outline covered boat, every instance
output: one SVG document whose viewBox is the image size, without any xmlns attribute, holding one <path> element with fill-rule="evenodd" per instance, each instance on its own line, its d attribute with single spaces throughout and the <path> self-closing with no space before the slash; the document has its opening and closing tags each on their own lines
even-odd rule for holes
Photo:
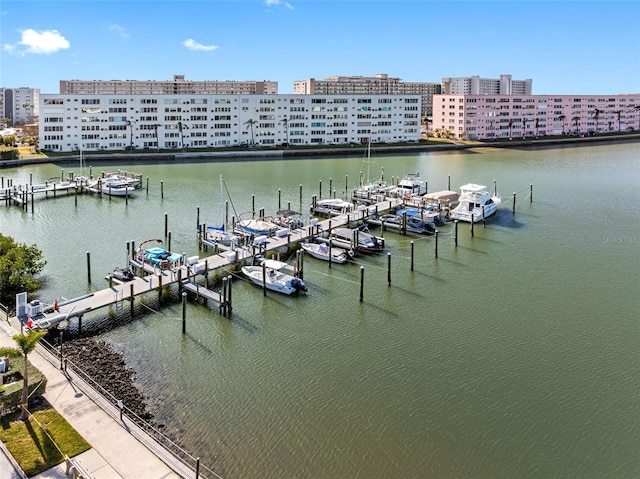
<svg viewBox="0 0 640 479">
<path fill-rule="evenodd" d="M 183 255 L 171 252 L 164 247 L 162 240 L 158 239 L 153 239 L 142 242 L 136 251 L 136 259 L 141 262 L 150 265 L 154 267 L 158 267 L 163 270 L 173 269 L 183 265 Z M 157 246 L 147 248 L 144 246 L 148 243 L 157 244 Z"/>
</svg>

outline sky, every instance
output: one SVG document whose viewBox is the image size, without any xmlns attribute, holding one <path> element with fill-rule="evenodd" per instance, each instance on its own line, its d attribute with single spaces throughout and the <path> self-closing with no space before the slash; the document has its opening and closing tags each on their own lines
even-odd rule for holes
<svg viewBox="0 0 640 479">
<path fill-rule="evenodd" d="M 495 78 L 508 73 L 516 80 L 533 79 L 533 94 L 609 94 L 640 93 L 640 0 L 570 1 L 540 0 L 457 1 L 417 0 L 156 0 L 150 1 L 128 0 L 1 0 L 0 5 L 0 86 L 10 88 L 39 88 L 42 93 L 59 93 L 59 80 L 171 80 L 174 75 L 184 75 L 186 80 L 263 80 L 278 81 L 280 94 L 293 93 L 293 81 L 332 76 L 373 76 L 382 72 L 406 82 L 440 82 L 443 77 L 468 77 Z"/>
</svg>

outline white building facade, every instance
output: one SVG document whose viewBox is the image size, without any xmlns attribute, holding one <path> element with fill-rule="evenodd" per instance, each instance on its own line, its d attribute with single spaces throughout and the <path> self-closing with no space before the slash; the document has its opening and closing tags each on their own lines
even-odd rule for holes
<svg viewBox="0 0 640 479">
<path fill-rule="evenodd" d="M 442 94 L 434 96 L 433 117 L 428 133 L 438 136 L 466 139 L 485 140 L 518 137 L 535 137 L 565 135 L 585 135 L 640 130 L 640 94 L 627 95 L 507 95 Z"/>
<path fill-rule="evenodd" d="M 40 148 L 48 151 L 148 149 L 211 148 L 250 145 L 260 146 L 297 145 L 320 145 L 362 143 L 398 143 L 420 141 L 420 95 L 171 95 L 99 95 L 41 94 L 39 118 Z"/>
<path fill-rule="evenodd" d="M 39 100 L 40 90 L 26 87 L 19 88 L 0 88 L 2 100 L 0 118 L 9 118 L 9 124 L 13 126 L 28 124 L 33 122 L 34 118 L 39 117 Z"/>
<path fill-rule="evenodd" d="M 477 95 L 481 94 L 498 95 L 532 95 L 532 79 L 520 80 L 513 80 L 511 75 L 503 74 L 498 79 L 486 78 L 480 78 L 479 76 L 448 78 L 442 78 L 442 94 L 473 94 Z"/>
<path fill-rule="evenodd" d="M 199 81 L 186 80 L 184 75 L 174 75 L 172 80 L 60 80 L 59 94 L 200 94 L 278 94 L 278 82 L 265 80 L 261 81 L 219 81 L 215 80 Z"/>
<path fill-rule="evenodd" d="M 318 80 L 311 78 L 304 80 L 294 81 L 294 94 L 346 94 L 350 95 L 361 94 L 397 94 L 406 95 L 416 94 L 421 95 L 421 115 L 431 115 L 432 95 L 442 93 L 441 83 L 425 82 L 403 82 L 400 78 L 390 77 L 385 73 L 379 73 L 372 77 L 358 76 L 334 76 L 328 77 L 323 80 Z"/>
</svg>

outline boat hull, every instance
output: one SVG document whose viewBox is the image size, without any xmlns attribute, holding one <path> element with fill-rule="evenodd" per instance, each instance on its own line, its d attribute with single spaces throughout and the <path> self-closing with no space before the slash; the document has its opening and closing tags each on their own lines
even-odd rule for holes
<svg viewBox="0 0 640 479">
<path fill-rule="evenodd" d="M 291 295 L 307 290 L 302 280 L 278 271 L 267 269 L 266 274 L 264 274 L 262 266 L 244 266 L 241 270 L 244 275 L 253 283 L 261 287 L 265 287 L 272 291 L 287 295 Z M 263 277 L 266 277 L 266 282 L 263 281 Z"/>
</svg>

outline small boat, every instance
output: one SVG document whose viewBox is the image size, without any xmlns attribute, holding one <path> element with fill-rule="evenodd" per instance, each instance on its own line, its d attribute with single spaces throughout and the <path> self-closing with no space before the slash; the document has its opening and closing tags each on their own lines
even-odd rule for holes
<svg viewBox="0 0 640 479">
<path fill-rule="evenodd" d="M 327 215 L 340 215 L 353 212 L 355 208 L 354 204 L 338 198 L 331 199 L 328 199 L 316 201 L 312 204 L 310 210 L 312 214 Z"/>
<path fill-rule="evenodd" d="M 307 288 L 304 282 L 300 279 L 285 273 L 282 270 L 290 266 L 286 263 L 274 260 L 265 260 L 259 265 L 243 266 L 241 269 L 242 273 L 252 282 L 257 285 L 283 294 L 290 295 L 301 291 L 306 292 Z"/>
<path fill-rule="evenodd" d="M 426 181 L 422 179 L 418 173 L 414 174 L 408 174 L 401 180 L 399 182 L 393 192 L 395 197 L 407 199 L 413 196 L 422 195 L 426 194 Z"/>
<path fill-rule="evenodd" d="M 304 223 L 301 219 L 296 217 L 300 215 L 300 213 L 288 209 L 283 210 L 279 210 L 276 214 L 276 216 L 271 219 L 271 222 L 283 228 L 288 228 L 286 229 L 292 230 L 304 228 Z"/>
<path fill-rule="evenodd" d="M 158 239 L 152 239 L 142 242 L 136 251 L 136 259 L 153 267 L 158 267 L 162 270 L 174 269 L 183 265 L 183 255 L 175 253 L 172 253 L 164 247 L 162 240 Z M 159 245 L 148 249 L 144 246 L 148 243 L 154 243 Z"/>
<path fill-rule="evenodd" d="M 407 209 L 405 210 L 400 210 L 395 213 L 387 214 L 377 218 L 376 217 L 367 219 L 367 223 L 381 226 L 384 224 L 385 228 L 389 228 L 412 233 L 433 235 L 435 233 L 437 225 L 445 224 L 441 220 L 437 212 L 422 212 L 422 215 L 419 210 L 413 209 Z M 405 222 L 403 226 L 403 216 Z"/>
<path fill-rule="evenodd" d="M 349 250 L 354 250 L 358 252 L 373 253 L 378 253 L 384 251 L 384 239 L 373 235 L 361 229 L 354 229 L 343 227 L 332 229 L 329 238 L 318 237 L 317 240 L 328 244 L 330 238 L 333 246 Z"/>
<path fill-rule="evenodd" d="M 342 248 L 336 247 L 332 244 L 330 249 L 329 244 L 322 243 L 322 244 L 303 242 L 300 245 L 303 250 L 319 260 L 329 261 L 331 258 L 331 262 L 342 264 L 353 258 L 353 252 Z M 331 250 L 331 256 L 329 253 Z"/>
<path fill-rule="evenodd" d="M 124 268 L 116 267 L 113 272 L 109 274 L 110 277 L 118 281 L 123 282 L 127 282 L 132 281 L 135 277 L 134 273 L 128 268 Z"/>
<path fill-rule="evenodd" d="M 282 227 L 272 222 L 269 218 L 261 217 L 256 219 L 240 220 L 235 223 L 235 232 L 257 236 L 272 236 Z"/>
<path fill-rule="evenodd" d="M 131 195 L 134 191 L 135 188 L 126 181 L 115 178 L 105 178 L 100 180 L 101 186 L 101 192 L 108 195 L 115 196 L 124 196 Z"/>
<path fill-rule="evenodd" d="M 495 213 L 498 207 L 501 203 L 501 198 L 497 195 L 492 195 L 487 191 L 486 186 L 475 184 L 465 184 L 460 189 L 461 191 L 457 206 L 451 210 L 449 215 L 451 219 L 469 222 L 479 222 Z"/>
</svg>

